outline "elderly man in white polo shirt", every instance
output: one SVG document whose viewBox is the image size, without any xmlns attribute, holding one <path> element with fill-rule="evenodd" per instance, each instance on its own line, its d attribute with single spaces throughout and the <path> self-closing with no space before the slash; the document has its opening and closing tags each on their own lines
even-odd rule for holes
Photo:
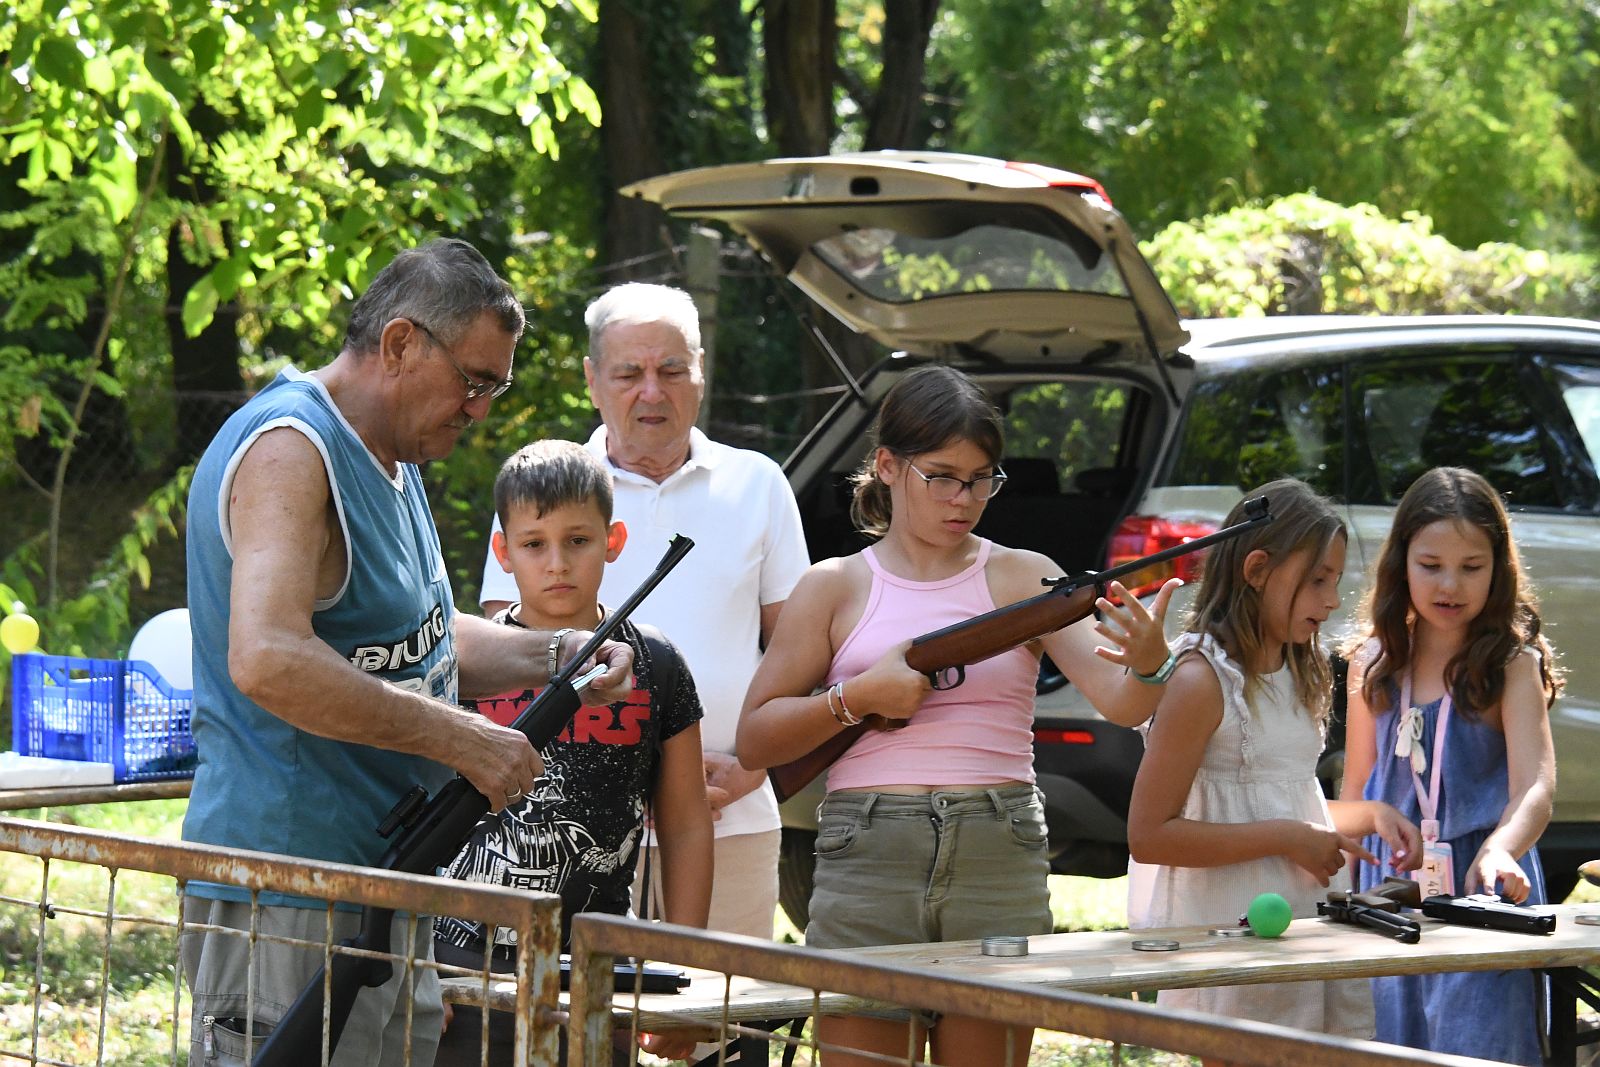
<svg viewBox="0 0 1600 1067">
<path fill-rule="evenodd" d="M 659 627 L 681 650 L 693 674 L 706 713 L 702 725 L 708 794 L 716 819 L 715 869 L 709 927 L 769 939 L 776 905 L 780 825 L 776 801 L 764 773 L 743 770 L 732 753 L 741 703 L 782 604 L 809 565 L 798 509 L 782 469 L 765 455 L 713 442 L 695 427 L 704 393 L 698 312 L 688 292 L 661 285 L 628 283 L 610 289 L 586 309 L 590 353 L 584 364 L 590 396 L 603 421 L 586 446 L 609 463 L 615 482 L 615 517 L 629 528 L 629 547 L 605 571 L 600 593 L 602 604 L 618 604 L 646 577 L 674 532 L 690 536 L 697 546 L 632 616 Z M 517 597 L 515 582 L 489 554 L 480 599 L 489 616 Z"/>
</svg>

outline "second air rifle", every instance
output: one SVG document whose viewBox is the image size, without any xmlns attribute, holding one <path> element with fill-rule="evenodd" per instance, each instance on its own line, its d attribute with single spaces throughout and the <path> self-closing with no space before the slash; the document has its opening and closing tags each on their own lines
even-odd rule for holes
<svg viewBox="0 0 1600 1067">
<path fill-rule="evenodd" d="M 1103 571 L 1043 581 L 1049 591 L 916 638 L 905 656 L 908 666 L 929 676 L 934 689 L 953 689 L 964 682 L 966 665 L 984 661 L 1070 625 L 1094 613 L 1096 600 L 1105 594 L 1110 582 L 1211 546 L 1271 521 L 1268 498 L 1256 497 L 1243 502 L 1244 520 L 1207 535 Z M 868 729 L 891 729 L 905 722 L 868 714 L 860 725 L 847 727 L 805 755 L 769 770 L 769 777 L 780 802 L 800 791 L 842 755 Z"/>
</svg>

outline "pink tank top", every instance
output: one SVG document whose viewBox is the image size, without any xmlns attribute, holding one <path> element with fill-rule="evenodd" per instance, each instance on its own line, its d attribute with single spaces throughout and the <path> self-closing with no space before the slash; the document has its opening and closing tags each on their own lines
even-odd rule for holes
<svg viewBox="0 0 1600 1067">
<path fill-rule="evenodd" d="M 867 789 L 894 784 L 918 785 L 993 784 L 1009 781 L 1033 782 L 1032 725 L 1038 659 L 1023 647 L 966 667 L 965 682 L 953 690 L 933 691 L 901 731 L 868 731 L 829 769 L 828 789 Z M 869 546 L 862 554 L 874 577 L 864 613 L 834 658 L 825 682 L 847 681 L 873 665 L 892 645 L 995 609 L 984 572 L 993 542 L 981 538 L 976 561 L 961 573 L 937 582 L 913 582 L 886 572 Z"/>
</svg>

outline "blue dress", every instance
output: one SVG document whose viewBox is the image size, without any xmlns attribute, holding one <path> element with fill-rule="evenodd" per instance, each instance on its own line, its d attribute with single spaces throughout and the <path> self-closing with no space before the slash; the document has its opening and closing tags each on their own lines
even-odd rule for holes
<svg viewBox="0 0 1600 1067">
<path fill-rule="evenodd" d="M 1373 978 L 1377 1040 L 1421 1049 L 1533 1065 L 1541 1064 L 1538 1002 L 1545 994 L 1533 971 L 1464 972 Z M 1508 769 L 1504 734 L 1453 709 L 1448 719 L 1439 799 L 1440 837 L 1452 846 L 1456 894 L 1464 893 L 1469 864 L 1501 817 L 1508 800 Z M 1365 799 L 1385 801 L 1418 824 L 1422 817 L 1408 760 L 1395 758 L 1397 715 L 1393 707 L 1375 715 L 1377 758 L 1362 795 Z M 1531 883 L 1528 904 L 1546 903 L 1546 890 L 1536 848 L 1518 860 Z M 1422 749 L 1432 761 L 1435 732 L 1442 699 L 1423 706 Z M 1358 874 L 1361 889 L 1383 881 L 1384 871 L 1362 863 Z M 1387 867 L 1391 852 L 1381 838 L 1372 834 L 1364 844 Z M 1422 775 L 1425 788 L 1431 776 L 1431 765 Z"/>
</svg>

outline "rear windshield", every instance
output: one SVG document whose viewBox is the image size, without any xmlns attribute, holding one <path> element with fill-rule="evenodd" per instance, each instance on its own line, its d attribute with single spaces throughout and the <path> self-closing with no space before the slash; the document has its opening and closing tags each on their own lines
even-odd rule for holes
<svg viewBox="0 0 1600 1067">
<path fill-rule="evenodd" d="M 875 217 L 876 226 L 856 228 L 814 243 L 811 251 L 849 283 L 879 302 L 901 303 L 969 293 L 1014 291 L 1071 292 L 1125 295 L 1125 287 L 1109 256 L 1055 215 L 1030 207 L 999 208 L 989 203 L 976 215 L 971 204 L 951 203 L 948 211 L 930 213 L 926 204 L 914 212 L 898 212 L 891 207 Z M 939 220 L 936 228 L 927 224 L 931 214 Z"/>
</svg>

